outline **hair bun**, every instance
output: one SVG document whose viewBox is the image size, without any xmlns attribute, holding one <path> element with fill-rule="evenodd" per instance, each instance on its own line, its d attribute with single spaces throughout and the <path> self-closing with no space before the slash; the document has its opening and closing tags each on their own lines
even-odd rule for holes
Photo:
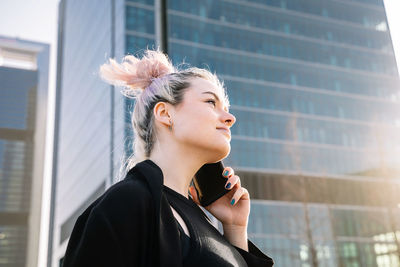
<svg viewBox="0 0 400 267">
<path fill-rule="evenodd" d="M 132 55 L 128 55 L 124 57 L 121 64 L 117 63 L 115 60 L 110 58 L 108 63 L 103 64 L 100 68 L 100 76 L 106 81 L 111 84 L 119 86 L 126 86 L 135 89 L 139 88 L 143 90 L 152 83 L 152 79 L 160 77 L 170 73 L 175 72 L 175 69 L 171 62 L 165 54 L 158 50 L 145 50 L 143 57 L 140 59 Z"/>
</svg>

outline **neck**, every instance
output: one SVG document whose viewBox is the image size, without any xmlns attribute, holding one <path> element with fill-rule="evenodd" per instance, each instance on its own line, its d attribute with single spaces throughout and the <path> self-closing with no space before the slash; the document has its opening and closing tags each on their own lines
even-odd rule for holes
<svg viewBox="0 0 400 267">
<path fill-rule="evenodd" d="M 199 153 L 194 152 L 172 143 L 164 144 L 156 143 L 149 159 L 158 165 L 162 169 L 164 180 L 164 185 L 170 188 L 188 198 L 188 190 L 192 179 L 195 174 L 206 162 L 199 157 Z"/>
</svg>

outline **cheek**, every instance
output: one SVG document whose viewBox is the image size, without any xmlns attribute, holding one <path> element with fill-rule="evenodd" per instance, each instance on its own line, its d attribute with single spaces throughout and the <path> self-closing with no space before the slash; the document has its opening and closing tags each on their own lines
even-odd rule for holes
<svg viewBox="0 0 400 267">
<path fill-rule="evenodd" d="M 179 133 L 176 133 L 182 138 L 190 138 L 188 139 L 197 138 L 206 138 L 214 136 L 216 131 L 216 126 L 215 122 L 216 120 L 213 114 L 209 112 L 202 110 L 202 112 L 192 112 L 191 115 L 185 116 L 180 122 Z"/>
<path fill-rule="evenodd" d="M 213 134 L 213 127 L 212 127 L 210 122 L 201 118 L 198 117 L 196 120 L 193 120 L 188 123 L 185 124 L 184 129 L 185 133 L 189 136 L 191 136 L 195 138 L 206 138 Z"/>
</svg>

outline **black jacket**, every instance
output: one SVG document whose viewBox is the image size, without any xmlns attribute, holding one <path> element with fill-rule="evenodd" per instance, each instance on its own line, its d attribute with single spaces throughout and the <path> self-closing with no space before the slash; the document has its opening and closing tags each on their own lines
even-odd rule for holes
<svg viewBox="0 0 400 267">
<path fill-rule="evenodd" d="M 161 170 L 152 160 L 145 160 L 136 164 L 128 173 L 125 179 L 113 185 L 101 196 L 96 200 L 78 217 L 70 237 L 63 263 L 63 267 L 87 267 L 92 266 L 96 267 L 109 266 L 117 267 L 150 266 L 182 266 L 182 258 L 180 254 L 180 242 L 178 230 L 175 218 L 163 190 L 163 175 Z M 249 266 L 272 266 L 273 262 L 269 257 L 265 255 L 249 240 L 249 253 L 235 246 Z"/>
</svg>

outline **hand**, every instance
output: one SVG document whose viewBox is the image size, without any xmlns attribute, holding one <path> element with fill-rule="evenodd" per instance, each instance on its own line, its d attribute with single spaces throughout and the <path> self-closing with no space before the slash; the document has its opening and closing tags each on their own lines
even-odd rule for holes
<svg viewBox="0 0 400 267">
<path fill-rule="evenodd" d="M 229 192 L 211 204 L 203 207 L 208 211 L 222 223 L 223 227 L 239 229 L 247 229 L 248 219 L 250 211 L 250 197 L 248 192 L 246 188 L 241 187 L 240 179 L 239 176 L 235 175 L 233 169 L 229 167 L 225 167 L 222 175 L 228 178 L 226 185 L 230 184 L 230 188 L 224 187 L 231 191 Z M 198 196 L 196 190 L 193 186 L 189 186 L 189 190 L 194 202 L 199 205 L 201 205 L 199 201 Z"/>
</svg>

